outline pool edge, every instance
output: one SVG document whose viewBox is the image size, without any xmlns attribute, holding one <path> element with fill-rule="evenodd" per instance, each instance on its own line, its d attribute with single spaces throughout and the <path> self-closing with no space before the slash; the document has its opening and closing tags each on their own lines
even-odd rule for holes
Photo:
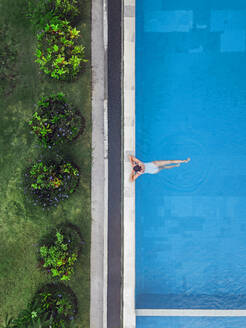
<svg viewBox="0 0 246 328">
<path fill-rule="evenodd" d="M 135 299 L 135 183 L 130 182 L 130 174 L 128 154 L 135 154 L 135 0 L 124 0 L 123 9 L 123 75 L 123 133 L 123 154 L 124 158 L 123 173 L 124 180 L 123 185 L 123 287 L 122 294 L 123 292 L 122 316 L 123 328 L 136 328 Z"/>
</svg>

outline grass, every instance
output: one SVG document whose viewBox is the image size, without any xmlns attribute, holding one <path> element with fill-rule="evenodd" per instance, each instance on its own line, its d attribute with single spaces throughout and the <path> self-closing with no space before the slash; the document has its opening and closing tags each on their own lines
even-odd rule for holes
<svg viewBox="0 0 246 328">
<path fill-rule="evenodd" d="M 89 327 L 90 279 L 90 227 L 91 223 L 90 210 L 91 125 L 91 81 L 90 58 L 90 0 L 84 0 L 84 5 L 82 21 L 78 27 L 81 32 L 81 39 L 86 48 L 86 56 L 89 60 L 79 78 L 72 82 L 61 82 L 49 79 L 40 72 L 38 66 L 34 61 L 34 55 L 36 40 L 28 20 L 25 16 L 25 0 L 0 0 L 0 6 L 1 16 L 0 21 L 1 27 L 4 21 L 8 21 L 10 28 L 10 33 L 16 40 L 17 55 L 16 68 L 17 78 L 16 87 L 9 96 L 0 96 L 0 239 L 0 323 L 4 320 L 6 313 L 15 317 L 29 302 L 38 288 L 45 282 L 50 282 L 50 278 L 36 266 L 38 265 L 36 254 L 38 241 L 54 227 L 63 222 L 71 222 L 79 227 L 85 243 L 79 260 L 75 268 L 75 272 L 68 284 L 77 296 L 79 312 L 76 322 L 79 328 Z M 83 135 L 74 142 L 65 146 L 59 152 L 67 159 L 77 164 L 81 170 L 81 177 L 78 190 L 66 201 L 59 204 L 57 208 L 46 212 L 42 208 L 33 206 L 23 193 L 23 171 L 36 159 L 42 158 L 44 151 L 39 145 L 36 138 L 30 134 L 30 130 L 27 124 L 34 110 L 34 105 L 39 99 L 41 95 L 48 95 L 59 91 L 63 92 L 69 101 L 77 107 L 85 118 L 86 124 Z"/>
</svg>

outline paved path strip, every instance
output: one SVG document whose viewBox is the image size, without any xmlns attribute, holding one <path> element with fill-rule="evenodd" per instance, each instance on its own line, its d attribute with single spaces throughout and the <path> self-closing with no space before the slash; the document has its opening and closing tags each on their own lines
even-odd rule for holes
<svg viewBox="0 0 246 328">
<path fill-rule="evenodd" d="M 121 0 L 108 0 L 108 68 L 107 72 L 108 76 L 108 169 L 109 173 L 108 186 L 108 277 L 107 306 L 108 310 L 107 315 L 107 328 L 121 328 L 121 237 L 121 187 L 122 183 L 121 178 L 121 113 L 122 106 L 121 101 L 121 15 L 121 8 L 122 4 Z"/>
<path fill-rule="evenodd" d="M 91 183 L 91 208 L 92 214 L 91 237 L 91 282 L 90 305 L 90 328 L 107 328 L 107 239 L 108 185 L 108 171 L 107 154 L 108 150 L 107 115 L 107 93 L 105 89 L 107 85 L 106 81 L 107 77 L 105 73 L 107 64 L 105 60 L 107 51 L 107 9 L 106 0 L 102 1 L 92 0 L 92 30 L 91 34 L 92 44 L 91 43 L 92 51 L 92 160 Z"/>
<path fill-rule="evenodd" d="M 173 316 L 178 316 L 205 317 L 239 317 L 246 316 L 246 310 L 214 310 L 210 309 L 206 310 L 194 309 L 136 309 L 136 315 L 139 316 L 159 316 L 157 317 L 166 316 L 168 317 Z"/>
</svg>

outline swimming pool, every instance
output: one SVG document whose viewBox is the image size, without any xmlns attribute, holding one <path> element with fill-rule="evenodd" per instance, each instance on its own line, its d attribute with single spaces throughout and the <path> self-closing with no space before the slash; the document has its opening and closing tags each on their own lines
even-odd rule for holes
<svg viewBox="0 0 246 328">
<path fill-rule="evenodd" d="M 191 162 L 170 170 L 164 170 L 158 174 L 141 176 L 136 183 L 136 308 L 171 309 L 246 309 L 246 164 L 246 43 L 246 2 L 241 0 L 217 0 L 213 1 L 201 0 L 136 0 L 136 156 L 145 162 L 154 160 L 191 158 Z M 151 327 L 138 323 L 137 327 Z M 242 319 L 245 327 L 246 319 Z"/>
</svg>

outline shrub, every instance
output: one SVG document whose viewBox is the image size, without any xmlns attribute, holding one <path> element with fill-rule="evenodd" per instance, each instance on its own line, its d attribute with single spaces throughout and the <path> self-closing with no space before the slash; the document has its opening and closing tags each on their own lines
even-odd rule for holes
<svg viewBox="0 0 246 328">
<path fill-rule="evenodd" d="M 77 313 L 77 300 L 75 295 L 69 287 L 60 283 L 58 284 L 48 284 L 38 291 L 34 297 L 32 302 L 33 306 L 33 310 L 37 311 L 39 317 L 47 316 L 50 321 L 51 319 L 51 328 L 62 328 L 67 327 L 70 322 L 74 319 Z"/>
<path fill-rule="evenodd" d="M 55 277 L 59 278 L 61 280 L 70 280 L 71 275 L 74 271 L 74 265 L 77 260 L 81 246 L 81 238 L 79 232 L 72 226 L 64 226 L 59 229 L 51 233 L 41 245 L 39 249 L 39 259 L 43 268 L 44 268 Z"/>
<path fill-rule="evenodd" d="M 34 198 L 34 204 L 39 204 L 45 207 L 47 206 L 56 205 L 62 200 L 68 198 L 75 190 L 78 184 L 79 180 L 79 170 L 70 163 L 68 162 L 63 162 L 59 163 L 55 162 L 46 162 L 38 161 L 29 168 L 26 173 L 25 176 L 26 187 Z"/>
<path fill-rule="evenodd" d="M 48 97 L 43 97 L 38 103 L 38 108 L 36 112 L 34 112 L 32 119 L 29 123 L 32 130 L 38 137 L 42 145 L 49 148 L 53 146 L 74 140 L 83 130 L 84 126 L 84 120 L 79 112 L 67 104 L 64 95 L 61 93 Z"/>
<path fill-rule="evenodd" d="M 30 18 L 31 22 L 36 29 L 40 29 L 51 21 L 54 16 L 58 16 L 62 20 L 67 20 L 74 23 L 77 18 L 80 14 L 79 4 L 78 0 L 41 0 L 37 1 L 33 0 L 28 0 L 28 17 Z"/>
<path fill-rule="evenodd" d="M 28 305 L 28 308 L 24 310 L 21 311 L 18 316 L 17 319 L 13 320 L 13 327 L 20 328 L 25 327 L 32 322 L 32 318 L 36 317 L 36 312 L 32 313 L 32 311 L 30 307 Z"/>
<path fill-rule="evenodd" d="M 4 326 L 1 326 L 1 328 L 48 328 L 52 327 L 53 322 L 52 318 L 48 319 L 48 314 L 46 313 L 41 312 L 37 307 L 37 300 L 35 304 L 28 304 L 27 309 L 21 311 L 16 319 L 11 318 L 6 321 Z"/>
<path fill-rule="evenodd" d="M 32 301 L 25 310 L 21 311 L 16 319 L 9 319 L 6 317 L 4 328 L 62 328 L 69 327 L 76 315 L 78 311 L 77 306 L 77 300 L 75 295 L 71 289 L 63 284 L 59 283 L 60 284 L 48 284 L 42 287 L 35 295 Z"/>
<path fill-rule="evenodd" d="M 1 24 L 0 29 L 0 94 L 6 96 L 12 92 L 16 84 L 16 77 L 17 75 L 15 67 L 16 59 L 17 55 L 16 46 L 16 41 L 10 36 L 10 32 L 8 24 Z"/>
<path fill-rule="evenodd" d="M 42 71 L 49 76 L 58 80 L 71 80 L 78 74 L 81 69 L 81 63 L 86 62 L 84 58 L 84 47 L 77 44 L 76 40 L 78 39 L 80 31 L 75 28 L 72 28 L 67 21 L 62 21 L 58 19 L 53 19 L 51 23 L 46 25 L 44 29 L 37 35 L 38 43 L 36 54 L 36 62 L 39 63 Z"/>
</svg>

